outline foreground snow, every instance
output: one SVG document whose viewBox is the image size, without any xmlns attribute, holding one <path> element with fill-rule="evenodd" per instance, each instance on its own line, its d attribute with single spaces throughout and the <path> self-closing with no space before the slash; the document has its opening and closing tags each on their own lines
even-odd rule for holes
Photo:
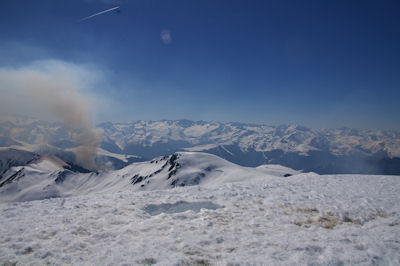
<svg viewBox="0 0 400 266">
<path fill-rule="evenodd" d="M 322 176 L 314 174 L 299 174 L 289 177 L 279 177 L 257 178 L 241 182 L 222 183 L 215 186 L 190 186 L 161 190 L 116 192 L 108 194 L 94 194 L 25 202 L 0 203 L 0 263 L 15 262 L 19 264 L 62 264 L 85 265 L 157 264 L 161 265 L 182 264 L 226 264 L 230 263 L 251 264 L 323 264 L 400 265 L 400 221 L 399 212 L 400 178 L 396 176 L 372 176 L 350 175 Z"/>
</svg>

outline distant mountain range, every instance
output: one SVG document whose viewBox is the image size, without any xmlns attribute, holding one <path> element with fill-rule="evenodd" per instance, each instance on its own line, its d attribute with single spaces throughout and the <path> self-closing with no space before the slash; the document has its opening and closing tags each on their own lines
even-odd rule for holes
<svg viewBox="0 0 400 266">
<path fill-rule="evenodd" d="M 234 163 L 244 166 L 256 166 L 264 164 L 279 164 L 298 170 L 311 171 L 321 174 L 355 173 L 366 174 L 400 174 L 400 131 L 366 130 L 361 130 L 346 128 L 313 130 L 305 127 L 292 125 L 273 126 L 239 123 L 228 123 L 182 120 L 140 121 L 121 123 L 106 122 L 97 126 L 97 130 L 103 134 L 99 147 L 98 160 L 106 160 L 111 162 L 114 168 L 120 168 L 132 162 L 149 160 L 158 156 L 169 155 L 178 151 L 199 151 L 214 154 Z M 68 130 L 59 124 L 15 117 L 0 119 L 0 145 L 1 149 L 11 148 L 39 153 L 52 153 L 69 162 L 74 162 L 74 150 L 78 146 Z"/>
</svg>

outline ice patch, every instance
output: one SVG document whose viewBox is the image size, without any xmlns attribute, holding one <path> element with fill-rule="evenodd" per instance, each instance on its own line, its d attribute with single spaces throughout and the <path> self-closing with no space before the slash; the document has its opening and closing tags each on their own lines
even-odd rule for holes
<svg viewBox="0 0 400 266">
<path fill-rule="evenodd" d="M 143 210 L 153 216 L 163 213 L 170 213 L 168 214 L 184 212 L 190 210 L 196 212 L 200 212 L 201 209 L 207 209 L 214 210 L 225 207 L 211 202 L 210 201 L 194 202 L 178 201 L 178 202 L 170 204 L 171 203 L 159 204 L 150 204 L 144 207 Z"/>
</svg>

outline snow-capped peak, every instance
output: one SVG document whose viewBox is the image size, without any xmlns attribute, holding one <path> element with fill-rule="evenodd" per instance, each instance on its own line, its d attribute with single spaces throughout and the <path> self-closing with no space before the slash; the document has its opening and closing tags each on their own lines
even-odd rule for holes
<svg viewBox="0 0 400 266">
<path fill-rule="evenodd" d="M 53 197 L 79 195 L 91 193 L 111 193 L 129 190 L 157 190 L 196 185 L 207 187 L 215 187 L 228 182 L 246 182 L 250 180 L 263 179 L 292 175 L 298 172 L 288 168 L 276 166 L 256 168 L 238 166 L 219 157 L 211 154 L 195 152 L 179 152 L 168 156 L 159 157 L 147 162 L 134 163 L 117 171 L 105 171 L 97 173 L 82 173 L 73 171 L 72 167 L 53 157 L 46 157 L 27 165 L 10 168 L 1 180 L 4 185 L 0 189 L 0 201 L 23 201 Z"/>
</svg>

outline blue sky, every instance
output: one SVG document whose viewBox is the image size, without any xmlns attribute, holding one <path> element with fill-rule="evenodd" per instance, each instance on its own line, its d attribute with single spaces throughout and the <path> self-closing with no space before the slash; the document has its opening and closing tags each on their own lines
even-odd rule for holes
<svg viewBox="0 0 400 266">
<path fill-rule="evenodd" d="M 88 85 L 94 108 L 94 116 L 97 122 L 108 120 L 121 121 L 144 119 L 173 119 L 184 118 L 196 120 L 235 121 L 271 124 L 298 124 L 313 127 L 348 127 L 379 129 L 400 129 L 400 1 L 301 1 L 297 0 L 267 1 L 204 0 L 182 1 L 150 0 L 111 1 L 0 0 L 0 68 L 18 68 L 40 61 L 53 60 L 74 66 L 84 67 L 96 73 L 96 80 Z M 81 18 L 118 5 L 122 13 L 111 12 L 78 23 Z"/>
</svg>

